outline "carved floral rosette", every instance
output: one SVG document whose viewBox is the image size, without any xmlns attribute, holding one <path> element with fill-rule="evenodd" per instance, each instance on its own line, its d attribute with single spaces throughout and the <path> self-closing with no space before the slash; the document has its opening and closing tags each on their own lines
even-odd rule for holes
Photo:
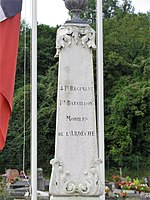
<svg viewBox="0 0 150 200">
<path fill-rule="evenodd" d="M 53 179 L 51 183 L 50 184 L 54 187 L 50 187 L 51 191 L 49 192 L 54 195 L 72 195 L 79 196 L 77 195 L 86 196 L 98 196 L 103 194 L 104 188 L 104 187 L 100 181 L 100 164 L 103 162 L 99 159 L 95 159 L 92 165 L 90 166 L 88 171 L 85 171 L 84 175 L 84 179 L 81 183 L 77 184 L 71 179 L 71 175 L 68 170 L 64 169 L 64 168 L 63 164 L 59 161 L 55 159 L 52 159 L 51 162 L 50 162 L 53 168 Z"/>
<path fill-rule="evenodd" d="M 95 41 L 95 30 L 90 27 L 89 25 L 85 26 L 66 25 L 65 25 L 63 26 L 61 26 L 57 31 L 56 43 L 56 47 L 57 51 L 55 57 L 58 57 L 61 50 L 61 49 L 66 47 L 67 46 L 71 46 L 71 45 L 74 41 L 76 45 L 82 45 L 83 48 L 88 47 L 86 48 L 91 48 L 95 49 L 96 48 Z"/>
</svg>

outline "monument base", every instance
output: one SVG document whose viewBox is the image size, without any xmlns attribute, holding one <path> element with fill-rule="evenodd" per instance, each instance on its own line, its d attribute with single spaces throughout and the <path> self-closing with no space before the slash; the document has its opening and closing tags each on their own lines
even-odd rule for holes
<svg viewBox="0 0 150 200">
<path fill-rule="evenodd" d="M 86 197 L 88 196 L 83 197 L 79 196 L 75 197 L 71 196 L 65 197 L 67 196 L 61 197 L 56 196 L 58 197 L 55 196 L 55 197 L 52 196 L 51 195 L 50 200 L 99 200 L 102 198 L 100 197 Z"/>
</svg>

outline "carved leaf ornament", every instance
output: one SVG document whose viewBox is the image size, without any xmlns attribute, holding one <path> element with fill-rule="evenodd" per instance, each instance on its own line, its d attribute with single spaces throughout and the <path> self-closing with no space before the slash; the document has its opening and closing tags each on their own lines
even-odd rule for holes
<svg viewBox="0 0 150 200">
<path fill-rule="evenodd" d="M 62 26 L 58 29 L 57 34 L 56 43 L 56 47 L 57 51 L 55 57 L 58 57 L 61 50 L 63 48 L 67 46 L 70 46 L 74 41 L 76 45 L 82 45 L 84 49 L 85 47 L 90 48 L 96 49 L 95 40 L 95 33 L 94 29 L 93 29 L 89 26 L 80 26 L 82 27 L 71 25 L 66 25 Z"/>
<path fill-rule="evenodd" d="M 96 159 L 90 167 L 89 170 L 84 172 L 85 177 L 83 183 L 78 184 L 78 185 L 71 181 L 71 175 L 68 170 L 65 170 L 62 163 L 59 161 L 55 159 L 52 159 L 50 163 L 51 163 L 54 169 L 55 173 L 55 180 L 54 178 L 56 192 L 59 194 L 68 195 L 83 195 L 81 196 L 88 195 L 102 195 L 103 193 L 103 187 L 104 187 L 100 182 L 100 175 L 99 170 L 100 164 L 103 162 L 99 159 Z"/>
</svg>

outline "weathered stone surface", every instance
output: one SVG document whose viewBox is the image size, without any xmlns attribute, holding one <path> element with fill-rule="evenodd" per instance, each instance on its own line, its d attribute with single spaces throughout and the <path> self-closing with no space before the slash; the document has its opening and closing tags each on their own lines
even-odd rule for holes
<svg viewBox="0 0 150 200">
<path fill-rule="evenodd" d="M 83 22 L 80 18 L 81 13 L 84 11 L 85 11 L 87 4 L 87 0 L 64 0 L 66 8 L 72 13 L 71 18 L 72 16 L 72 20 L 70 20 L 70 22 L 81 23 Z M 85 21 L 84 22 L 85 24 Z"/>
<path fill-rule="evenodd" d="M 23 179 L 25 180 L 17 181 L 14 183 L 10 185 L 10 188 L 14 189 L 18 188 L 29 187 L 30 185 L 29 180 L 27 180 Z"/>
<path fill-rule="evenodd" d="M 101 200 L 100 197 L 76 197 L 70 196 L 72 197 L 51 197 L 51 200 Z"/>
<path fill-rule="evenodd" d="M 62 199 L 67 199 L 70 195 L 72 199 L 91 199 L 95 200 L 102 194 L 102 186 L 100 182 L 100 167 L 101 161 L 98 157 L 98 146 L 96 126 L 95 105 L 93 71 L 92 48 L 95 48 L 95 32 L 89 25 L 85 26 L 65 25 L 58 29 L 56 46 L 57 50 L 57 57 L 59 54 L 59 74 L 57 104 L 56 138 L 55 157 L 51 162 L 52 166 L 53 166 L 50 184 L 50 194 L 54 196 L 50 198 L 55 200 L 55 196 L 66 196 Z M 57 200 L 61 199 L 61 197 L 56 197 Z"/>
<path fill-rule="evenodd" d="M 43 191 L 45 190 L 45 179 L 43 177 L 43 169 L 42 168 L 38 168 L 37 171 L 37 189 Z"/>
</svg>

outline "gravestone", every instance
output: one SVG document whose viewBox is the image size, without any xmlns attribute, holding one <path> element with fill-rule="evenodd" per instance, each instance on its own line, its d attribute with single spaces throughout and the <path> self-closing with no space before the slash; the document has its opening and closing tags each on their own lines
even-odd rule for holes
<svg viewBox="0 0 150 200">
<path fill-rule="evenodd" d="M 92 49 L 96 49 L 95 42 L 95 31 L 86 23 L 82 23 L 81 19 L 73 19 L 62 26 L 57 30 L 56 47 L 57 51 L 56 56 L 59 56 L 59 66 L 58 83 L 57 104 L 56 130 L 55 151 L 55 158 L 51 161 L 52 167 L 52 171 L 50 183 L 50 188 L 51 200 L 68 200 L 66 199 L 75 200 L 98 200 L 103 193 L 103 186 L 101 182 L 100 171 L 100 167 L 101 161 L 98 155 L 98 145 L 96 125 L 95 104 L 93 68 L 93 60 Z"/>
<path fill-rule="evenodd" d="M 43 169 L 42 168 L 38 168 L 37 171 L 37 190 L 39 190 L 44 191 L 45 189 L 45 180 L 43 176 Z"/>
</svg>

